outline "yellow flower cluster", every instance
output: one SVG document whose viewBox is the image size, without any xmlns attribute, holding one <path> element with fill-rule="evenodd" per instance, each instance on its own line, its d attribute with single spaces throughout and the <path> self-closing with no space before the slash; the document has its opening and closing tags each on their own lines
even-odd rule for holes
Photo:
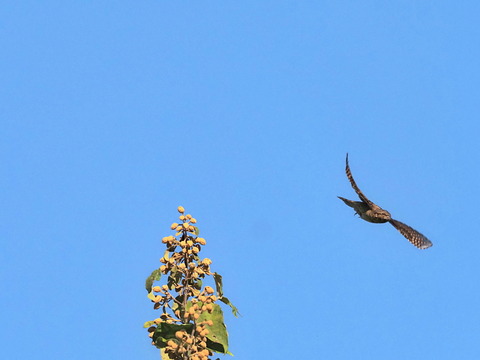
<svg viewBox="0 0 480 360">
<path fill-rule="evenodd" d="M 202 248 L 206 243 L 205 239 L 197 236 L 198 231 L 194 225 L 198 221 L 189 214 L 185 214 L 185 209 L 180 205 L 178 209 L 180 223 L 173 223 L 170 228 L 177 233 L 173 236 L 167 236 L 162 239 L 162 243 L 166 246 L 167 250 L 160 260 L 162 264 L 159 269 L 162 274 L 168 276 L 167 284 L 152 287 L 150 298 L 154 304 L 154 309 L 164 308 L 162 315 L 149 323 L 149 336 L 155 339 L 154 335 L 158 325 L 162 323 L 171 324 L 194 324 L 193 330 L 189 333 L 183 330 L 175 332 L 175 338 L 168 340 L 167 344 L 162 346 L 171 360 L 208 360 L 212 353 L 207 347 L 207 336 L 209 332 L 208 327 L 213 325 L 213 320 L 198 321 L 200 317 L 205 318 L 202 314 L 209 314 L 213 312 L 215 302 L 219 299 L 214 294 L 214 289 L 209 286 L 205 286 L 202 291 L 202 279 L 213 274 L 210 269 L 212 262 L 209 258 L 200 259 L 199 254 Z"/>
</svg>

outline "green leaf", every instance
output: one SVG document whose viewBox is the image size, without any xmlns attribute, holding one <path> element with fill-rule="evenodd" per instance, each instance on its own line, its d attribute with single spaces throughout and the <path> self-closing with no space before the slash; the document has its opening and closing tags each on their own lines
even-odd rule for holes
<svg viewBox="0 0 480 360">
<path fill-rule="evenodd" d="M 227 305 L 231 307 L 233 315 L 236 317 L 240 316 L 240 314 L 238 310 L 230 301 L 227 297 L 220 297 L 222 298 L 218 299 Z"/>
<path fill-rule="evenodd" d="M 164 257 L 167 261 L 170 257 L 170 251 L 168 249 L 164 252 L 163 259 Z"/>
<path fill-rule="evenodd" d="M 154 301 L 156 295 L 153 294 L 153 292 L 150 292 L 147 296 L 150 300 Z"/>
<path fill-rule="evenodd" d="M 153 338 L 154 343 L 157 347 L 162 348 L 166 346 L 168 340 L 175 339 L 175 335 L 176 331 L 183 330 L 189 333 L 193 330 L 194 324 L 170 324 L 162 322 L 158 326 L 154 333 Z"/>
<path fill-rule="evenodd" d="M 171 289 L 175 288 L 175 286 L 179 284 L 182 277 L 182 273 L 178 270 L 178 267 L 174 267 L 171 271 L 167 282 L 169 289 Z"/>
<path fill-rule="evenodd" d="M 213 324 L 212 326 L 206 325 L 210 332 L 207 336 L 207 348 L 215 352 L 226 354 L 228 350 L 228 335 L 224 321 L 223 312 L 221 308 L 218 304 L 213 304 L 213 309 L 212 313 L 204 312 L 201 314 L 196 323 L 208 320 L 212 320 Z"/>
<path fill-rule="evenodd" d="M 214 277 L 217 292 L 220 298 L 221 297 L 223 296 L 223 285 L 222 276 L 219 274 L 215 272 L 213 275 Z"/>
<path fill-rule="evenodd" d="M 184 295 L 182 294 L 179 295 L 178 294 L 175 298 L 176 302 L 175 300 L 174 305 L 175 305 L 179 306 L 174 309 L 176 310 L 177 308 L 181 310 L 183 309 L 183 304 Z M 181 303 L 182 305 L 180 305 Z M 173 307 L 172 308 L 173 310 Z"/>
<path fill-rule="evenodd" d="M 180 308 L 180 306 L 177 302 L 173 302 L 170 307 L 171 307 L 172 311 L 174 311 Z"/>
<path fill-rule="evenodd" d="M 160 269 L 155 269 L 151 274 L 146 280 L 145 285 L 146 290 L 150 293 L 152 290 L 153 282 L 156 281 L 160 280 L 161 276 L 161 272 Z"/>
<path fill-rule="evenodd" d="M 154 325 L 154 321 L 149 321 L 145 322 L 143 326 L 144 328 L 148 328 L 153 325 Z"/>
<path fill-rule="evenodd" d="M 194 226 L 194 230 L 195 228 L 194 232 L 197 237 L 200 233 L 200 229 L 199 231 L 198 227 Z"/>
<path fill-rule="evenodd" d="M 202 292 L 201 291 L 200 289 L 196 289 L 194 288 L 193 287 L 192 292 L 195 297 L 200 296 L 198 295 Z"/>
</svg>

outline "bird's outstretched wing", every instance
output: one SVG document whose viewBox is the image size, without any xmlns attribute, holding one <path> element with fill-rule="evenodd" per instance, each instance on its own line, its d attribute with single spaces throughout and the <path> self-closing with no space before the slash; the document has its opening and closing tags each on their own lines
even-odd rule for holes
<svg viewBox="0 0 480 360">
<path fill-rule="evenodd" d="M 350 182 L 352 187 L 355 191 L 361 200 L 367 204 L 371 209 L 375 207 L 375 204 L 368 199 L 357 186 L 355 181 L 351 173 L 351 172 L 348 161 L 348 154 L 347 152 L 346 159 L 346 169 L 345 169 L 347 177 L 348 178 Z"/>
<path fill-rule="evenodd" d="M 427 249 L 433 245 L 431 241 L 425 236 L 409 226 L 399 221 L 393 219 L 389 221 L 405 238 L 415 246 L 420 249 Z"/>
</svg>

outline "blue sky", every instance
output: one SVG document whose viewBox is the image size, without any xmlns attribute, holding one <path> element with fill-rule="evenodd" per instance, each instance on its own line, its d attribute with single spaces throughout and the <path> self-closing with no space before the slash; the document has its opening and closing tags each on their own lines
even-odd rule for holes
<svg viewBox="0 0 480 360">
<path fill-rule="evenodd" d="M 223 274 L 226 294 L 244 315 L 238 319 L 226 315 L 234 359 L 480 359 L 480 315 L 478 214 L 479 150 L 480 35 L 478 2 L 428 1 L 242 1 L 182 3 L 168 1 L 105 2 L 25 1 L 1 3 L 1 120 L 0 233 L 2 346 L 0 352 L 3 359 L 158 359 L 157 349 L 151 347 L 142 323 L 156 317 L 144 289 L 144 280 L 164 253 L 159 239 L 170 234 L 169 225 L 177 219 L 176 206 L 181 205 L 198 220 L 198 226 L 208 243 L 202 252 L 213 260 L 213 270 Z M 357 218 L 336 196 L 356 199 L 343 171 L 348 150 L 353 174 L 364 193 L 398 219 L 422 231 L 435 245 L 421 252 L 412 246 L 390 225 L 369 224 Z"/>
</svg>

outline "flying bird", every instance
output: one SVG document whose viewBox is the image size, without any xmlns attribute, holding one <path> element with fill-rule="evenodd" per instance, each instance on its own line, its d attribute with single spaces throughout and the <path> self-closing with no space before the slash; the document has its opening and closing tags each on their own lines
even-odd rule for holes
<svg viewBox="0 0 480 360">
<path fill-rule="evenodd" d="M 384 223 L 388 222 L 392 225 L 410 242 L 419 249 L 427 249 L 433 245 L 431 241 L 425 236 L 409 226 L 397 220 L 392 219 L 391 214 L 368 199 L 357 186 L 351 173 L 348 161 L 348 154 L 347 152 L 346 161 L 346 175 L 350 182 L 353 189 L 354 189 L 361 201 L 355 201 L 346 199 L 342 197 L 338 196 L 345 204 L 353 208 L 358 215 L 367 222 L 376 223 Z"/>
</svg>

